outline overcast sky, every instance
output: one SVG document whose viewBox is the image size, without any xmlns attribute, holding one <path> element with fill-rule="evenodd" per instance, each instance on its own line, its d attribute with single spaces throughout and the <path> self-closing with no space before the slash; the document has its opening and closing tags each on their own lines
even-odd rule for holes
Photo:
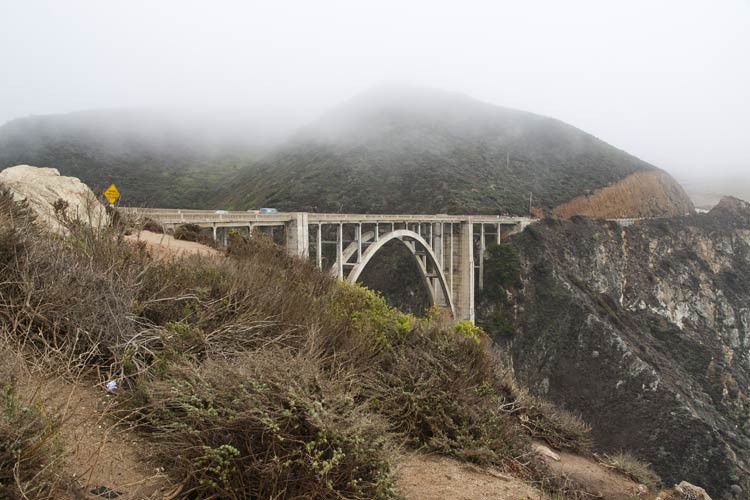
<svg viewBox="0 0 750 500">
<path fill-rule="evenodd" d="M 458 91 L 492 103 L 548 115 L 564 120 L 679 176 L 692 171 L 750 174 L 750 0 L 530 0 L 498 1 L 380 0 L 372 1 L 340 0 L 261 1 L 116 0 L 0 0 L 0 123 L 19 116 L 108 107 L 272 108 L 303 121 L 359 92 L 379 84 L 405 83 Z"/>
</svg>

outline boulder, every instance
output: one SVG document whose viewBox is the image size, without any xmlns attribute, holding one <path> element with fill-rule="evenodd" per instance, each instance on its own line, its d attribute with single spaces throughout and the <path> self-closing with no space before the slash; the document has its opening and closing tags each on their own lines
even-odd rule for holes
<svg viewBox="0 0 750 500">
<path fill-rule="evenodd" d="M 105 207 L 98 201 L 91 189 L 77 178 L 61 176 L 58 170 L 53 168 L 43 168 L 26 165 L 21 165 L 8 168 L 0 172 L 0 186 L 9 189 L 16 200 L 26 200 L 29 206 L 37 216 L 37 221 L 55 232 L 64 233 L 64 227 L 60 220 L 59 208 L 63 208 L 66 217 L 70 220 L 77 220 L 98 228 L 109 224 L 109 219 Z M 58 210 L 54 209 L 57 203 Z"/>
<path fill-rule="evenodd" d="M 706 491 L 702 488 L 694 485 L 685 481 L 683 481 L 670 490 L 661 492 L 657 498 L 657 500 L 712 500 Z"/>
</svg>

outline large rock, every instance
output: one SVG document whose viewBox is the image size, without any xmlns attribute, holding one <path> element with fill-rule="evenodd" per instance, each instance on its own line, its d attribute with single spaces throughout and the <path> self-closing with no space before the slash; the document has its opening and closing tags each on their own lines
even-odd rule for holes
<svg viewBox="0 0 750 500">
<path fill-rule="evenodd" d="M 16 200 L 26 200 L 37 216 L 37 220 L 54 231 L 62 233 L 64 229 L 54 205 L 61 199 L 66 203 L 65 213 L 69 219 L 82 221 L 94 227 L 102 227 L 109 222 L 106 210 L 89 188 L 77 178 L 61 176 L 58 170 L 53 168 L 43 168 L 26 165 L 21 165 L 5 169 L 0 174 L 0 185 L 9 189 Z"/>
<path fill-rule="evenodd" d="M 693 485 L 683 480 L 679 485 L 677 485 L 671 490 L 663 492 L 657 497 L 657 500 L 712 500 L 711 498 L 703 488 Z"/>
</svg>

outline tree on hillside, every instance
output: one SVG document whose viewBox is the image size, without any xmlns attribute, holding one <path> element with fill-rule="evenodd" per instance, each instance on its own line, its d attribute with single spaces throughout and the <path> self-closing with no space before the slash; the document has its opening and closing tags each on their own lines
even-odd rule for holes
<svg viewBox="0 0 750 500">
<path fill-rule="evenodd" d="M 484 289 L 478 292 L 476 305 L 478 324 L 493 337 L 511 335 L 513 330 L 511 325 L 506 318 L 504 311 L 507 304 L 507 290 L 517 282 L 520 276 L 520 262 L 518 254 L 512 246 L 505 244 L 494 244 L 487 247 L 483 256 L 484 260 Z"/>
</svg>

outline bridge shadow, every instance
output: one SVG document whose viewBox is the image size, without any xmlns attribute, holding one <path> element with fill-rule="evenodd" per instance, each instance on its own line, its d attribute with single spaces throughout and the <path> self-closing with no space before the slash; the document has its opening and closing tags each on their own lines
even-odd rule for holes
<svg viewBox="0 0 750 500">
<path fill-rule="evenodd" d="M 406 247 L 401 242 L 394 240 L 385 244 L 365 267 L 358 281 L 365 286 L 381 293 L 389 305 L 396 307 L 403 312 L 409 313 L 422 317 L 430 307 L 431 301 L 429 292 L 426 288 L 419 268 L 414 257 Z"/>
</svg>

